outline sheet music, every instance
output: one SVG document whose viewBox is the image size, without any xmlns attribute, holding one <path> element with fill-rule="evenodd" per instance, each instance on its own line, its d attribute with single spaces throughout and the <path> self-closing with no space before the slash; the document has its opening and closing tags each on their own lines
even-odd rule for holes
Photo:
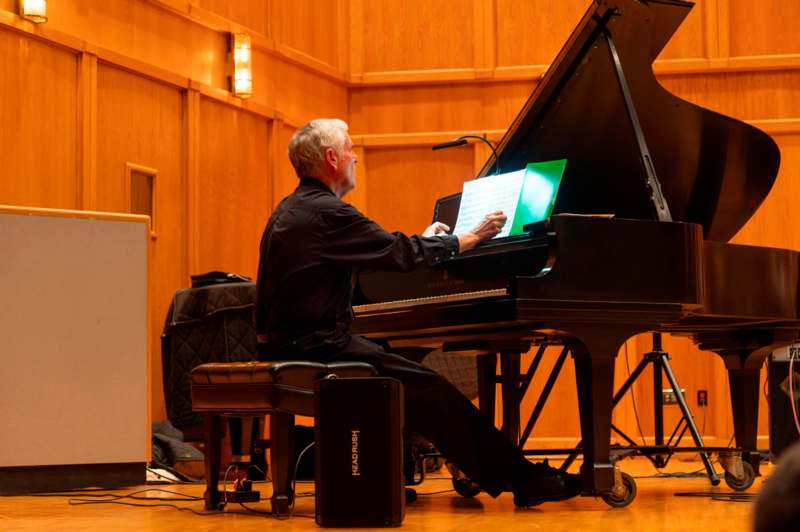
<svg viewBox="0 0 800 532">
<path fill-rule="evenodd" d="M 513 220 L 519 199 L 526 171 L 524 170 L 476 179 L 464 183 L 460 206 L 456 223 L 453 233 L 458 234 L 468 232 L 474 228 L 488 213 L 499 210 L 503 212 L 509 218 L 501 231 L 495 238 L 508 236 L 513 225 Z"/>
</svg>

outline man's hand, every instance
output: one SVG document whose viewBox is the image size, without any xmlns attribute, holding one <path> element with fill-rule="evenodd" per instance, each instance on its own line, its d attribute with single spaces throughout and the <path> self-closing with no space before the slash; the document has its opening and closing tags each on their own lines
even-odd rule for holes
<svg viewBox="0 0 800 532">
<path fill-rule="evenodd" d="M 469 232 L 458 235 L 459 243 L 459 251 L 463 252 L 475 247 L 479 242 L 493 238 L 501 231 L 507 220 L 507 216 L 501 211 L 496 211 L 487 214 L 481 222 Z"/>
<path fill-rule="evenodd" d="M 422 236 L 425 237 L 429 237 L 447 233 L 451 229 L 447 225 L 440 222 L 435 222 L 423 231 Z"/>
</svg>

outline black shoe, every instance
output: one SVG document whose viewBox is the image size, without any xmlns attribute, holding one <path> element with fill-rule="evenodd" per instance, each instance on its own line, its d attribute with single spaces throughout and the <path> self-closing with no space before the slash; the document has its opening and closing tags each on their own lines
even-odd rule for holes
<svg viewBox="0 0 800 532">
<path fill-rule="evenodd" d="M 408 504 L 416 502 L 418 498 L 417 492 L 414 489 L 410 488 L 405 488 L 405 503 Z"/>
<path fill-rule="evenodd" d="M 527 477 L 519 482 L 512 487 L 514 504 L 518 507 L 526 507 L 535 506 L 548 501 L 561 501 L 580 495 L 580 476 L 563 472 L 558 469 L 552 467 L 546 462 L 532 464 Z"/>
</svg>

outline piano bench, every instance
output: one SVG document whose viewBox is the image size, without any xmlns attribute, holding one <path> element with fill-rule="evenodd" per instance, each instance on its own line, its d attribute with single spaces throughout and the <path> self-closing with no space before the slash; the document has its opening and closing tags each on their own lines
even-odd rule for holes
<svg viewBox="0 0 800 532">
<path fill-rule="evenodd" d="M 292 480 L 294 464 L 290 463 L 293 453 L 293 431 L 295 415 L 313 416 L 314 382 L 319 379 L 334 376 L 343 378 L 354 377 L 370 377 L 376 375 L 374 367 L 366 363 L 346 362 L 326 364 L 304 361 L 286 361 L 266 362 L 210 363 L 197 366 L 191 373 L 192 410 L 202 414 L 205 449 L 204 461 L 206 482 L 205 509 L 219 509 L 223 495 L 219 490 L 222 430 L 222 416 L 240 417 L 251 422 L 254 417 L 270 416 L 270 472 L 273 484 L 272 511 L 276 514 L 286 514 L 293 499 Z M 250 449 L 250 423 L 244 423 L 242 449 Z"/>
</svg>

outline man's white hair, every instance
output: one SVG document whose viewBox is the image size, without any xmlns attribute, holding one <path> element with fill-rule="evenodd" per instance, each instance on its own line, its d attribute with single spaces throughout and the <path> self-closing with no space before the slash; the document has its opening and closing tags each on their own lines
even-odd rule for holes
<svg viewBox="0 0 800 532">
<path fill-rule="evenodd" d="M 313 120 L 299 129 L 290 140 L 288 149 L 289 157 L 298 177 L 311 176 L 319 176 L 325 157 L 325 150 L 332 147 L 340 156 L 344 149 L 348 128 L 347 123 L 339 119 L 327 119 L 323 118 Z"/>
</svg>

